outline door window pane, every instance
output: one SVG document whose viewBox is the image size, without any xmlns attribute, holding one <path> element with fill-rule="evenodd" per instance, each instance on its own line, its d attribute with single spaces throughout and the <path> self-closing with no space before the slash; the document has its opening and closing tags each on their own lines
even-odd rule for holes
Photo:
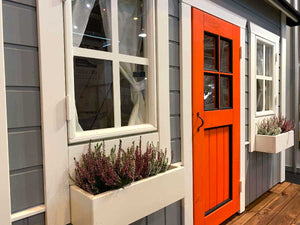
<svg viewBox="0 0 300 225">
<path fill-rule="evenodd" d="M 206 34 L 204 36 L 204 69 L 207 70 L 217 70 L 217 49 L 218 51 L 217 44 L 217 38 L 213 36 Z"/>
<path fill-rule="evenodd" d="M 266 80 L 265 83 L 266 84 L 265 89 L 265 110 L 272 110 L 273 105 L 271 104 L 273 104 L 272 97 L 273 93 L 272 88 L 272 81 L 270 81 Z"/>
<path fill-rule="evenodd" d="M 111 61 L 88 58 L 80 57 L 74 57 L 74 72 L 75 94 L 75 100 L 79 125 L 82 130 L 90 130 L 97 129 L 114 127 L 113 87 L 112 74 L 112 63 Z"/>
<path fill-rule="evenodd" d="M 72 0 L 72 14 L 73 36 L 73 46 L 78 47 L 91 49 L 105 51 L 111 51 L 111 8 L 110 1 L 106 0 L 96 0 L 98 1 L 90 0 Z"/>
<path fill-rule="evenodd" d="M 262 111 L 263 109 L 263 80 L 261 80 L 257 79 L 257 83 L 256 88 L 257 88 L 256 92 L 257 96 L 256 95 L 257 99 L 256 103 L 257 107 L 257 112 Z"/>
<path fill-rule="evenodd" d="M 273 60 L 273 47 L 268 45 L 265 45 L 265 76 L 272 76 Z"/>
<path fill-rule="evenodd" d="M 118 12 L 119 46 L 119 50 L 121 54 L 131 55 L 135 56 L 146 57 L 147 37 L 147 1 L 141 0 L 118 0 Z"/>
<path fill-rule="evenodd" d="M 232 62 L 232 55 L 231 57 L 232 48 L 231 41 L 223 39 L 220 39 L 220 70 L 223 72 L 232 72 L 231 66 Z"/>
<path fill-rule="evenodd" d="M 120 62 L 120 77 L 121 99 L 121 122 L 122 126 L 145 124 L 147 121 L 147 112 L 146 108 L 147 98 L 147 66 Z"/>
<path fill-rule="evenodd" d="M 230 76 L 221 76 L 220 79 L 220 107 L 223 108 L 227 108 L 232 107 L 232 95 L 231 97 L 232 89 L 232 83 L 231 81 L 232 77 Z"/>
<path fill-rule="evenodd" d="M 217 89 L 218 85 L 218 80 L 217 76 L 213 75 L 204 75 L 204 102 L 205 110 L 210 110 L 217 109 L 218 107 L 218 93 Z"/>
<path fill-rule="evenodd" d="M 264 57 L 263 54 L 263 44 L 259 42 L 257 42 L 257 75 L 263 75 L 264 58 L 262 57 Z"/>
</svg>

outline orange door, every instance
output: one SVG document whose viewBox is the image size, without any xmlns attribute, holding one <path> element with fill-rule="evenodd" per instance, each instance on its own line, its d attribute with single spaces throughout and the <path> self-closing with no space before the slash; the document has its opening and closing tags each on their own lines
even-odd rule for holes
<svg viewBox="0 0 300 225">
<path fill-rule="evenodd" d="M 192 80 L 193 112 L 193 147 L 194 197 L 194 225 L 206 224 L 212 225 L 221 223 L 239 210 L 239 185 L 240 157 L 239 153 L 240 145 L 240 70 L 239 65 L 240 29 L 236 26 L 196 9 L 192 8 L 192 60 L 193 76 Z"/>
</svg>

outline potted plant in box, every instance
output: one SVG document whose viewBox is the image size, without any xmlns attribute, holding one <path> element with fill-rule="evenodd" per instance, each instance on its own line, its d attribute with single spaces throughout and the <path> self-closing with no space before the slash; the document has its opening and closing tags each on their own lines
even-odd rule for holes
<svg viewBox="0 0 300 225">
<path fill-rule="evenodd" d="M 257 133 L 255 141 L 255 150 L 260 152 L 273 153 L 277 153 L 282 151 L 294 145 L 294 124 L 292 121 L 288 121 L 286 118 L 280 115 L 281 116 L 275 116 L 262 120 L 258 125 Z"/>
<path fill-rule="evenodd" d="M 148 144 L 145 152 L 142 152 L 140 139 L 139 145 L 135 147 L 134 143 L 125 151 L 122 147 L 121 140 L 118 150 L 115 148 L 111 149 L 110 153 L 106 154 L 104 142 L 95 146 L 95 150 L 92 151 L 90 143 L 88 152 L 82 155 L 80 160 L 75 162 L 76 166 L 75 173 L 75 185 L 71 186 L 70 190 L 71 194 L 71 203 L 72 225 L 93 225 L 97 224 L 110 225 L 129 224 L 166 206 L 183 198 L 184 196 L 184 175 L 183 167 L 169 164 L 166 156 L 166 152 L 160 150 L 152 144 Z"/>
</svg>

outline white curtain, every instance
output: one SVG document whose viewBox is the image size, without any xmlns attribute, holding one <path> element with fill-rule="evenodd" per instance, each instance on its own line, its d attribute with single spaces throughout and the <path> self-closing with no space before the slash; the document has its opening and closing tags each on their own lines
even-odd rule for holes
<svg viewBox="0 0 300 225">
<path fill-rule="evenodd" d="M 119 12 L 118 10 L 119 34 L 119 43 L 120 53 L 123 54 L 138 56 L 141 49 L 142 37 L 139 37 L 141 25 L 142 21 L 140 17 L 137 21 L 133 19 L 136 15 L 140 0 L 124 0 L 118 2 Z M 136 64 L 120 63 L 120 72 L 127 80 L 131 85 L 131 99 L 133 106 L 128 125 L 136 125 L 146 123 L 146 106 L 143 92 L 145 89 L 145 80 L 137 82 L 132 73 L 136 71 Z M 95 0 L 75 0 L 72 7 L 73 27 L 73 47 L 79 47 L 86 29 L 90 15 L 95 3 Z M 111 18 L 110 13 L 106 14 L 102 13 L 103 26 L 106 37 L 111 37 Z M 100 11 L 106 10 L 106 12 L 111 12 L 111 8 L 110 0 L 99 0 Z M 76 131 L 83 131 L 78 121 L 78 116 L 75 104 L 75 98 L 74 103 L 76 123 Z M 112 46 L 108 43 L 109 51 Z"/>
</svg>

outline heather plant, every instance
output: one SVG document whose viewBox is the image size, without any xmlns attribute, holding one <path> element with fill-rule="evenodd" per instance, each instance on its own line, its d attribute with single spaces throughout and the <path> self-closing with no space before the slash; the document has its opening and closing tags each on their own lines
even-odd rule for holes
<svg viewBox="0 0 300 225">
<path fill-rule="evenodd" d="M 94 152 L 91 148 L 91 142 L 89 145 L 88 152 L 82 155 L 80 160 L 78 162 L 74 157 L 75 163 L 75 184 L 84 190 L 95 195 L 110 190 L 121 188 L 135 181 L 143 179 L 164 172 L 169 169 L 169 161 L 165 154 L 168 152 L 160 150 L 158 144 L 156 148 L 153 143 L 147 143 L 146 151 L 143 153 L 141 148 L 142 144 L 141 137 L 139 143 L 136 147 L 133 141 L 132 146 L 125 151 L 122 147 L 122 141 L 120 141 L 117 151 L 115 146 L 108 155 L 106 153 L 104 140 L 101 144 L 95 144 Z"/>
<path fill-rule="evenodd" d="M 288 121 L 286 118 L 281 115 L 277 116 L 274 116 L 267 119 L 265 119 L 258 124 L 258 134 L 263 135 L 276 135 L 290 131 L 294 129 L 294 124 L 292 121 Z"/>
</svg>

